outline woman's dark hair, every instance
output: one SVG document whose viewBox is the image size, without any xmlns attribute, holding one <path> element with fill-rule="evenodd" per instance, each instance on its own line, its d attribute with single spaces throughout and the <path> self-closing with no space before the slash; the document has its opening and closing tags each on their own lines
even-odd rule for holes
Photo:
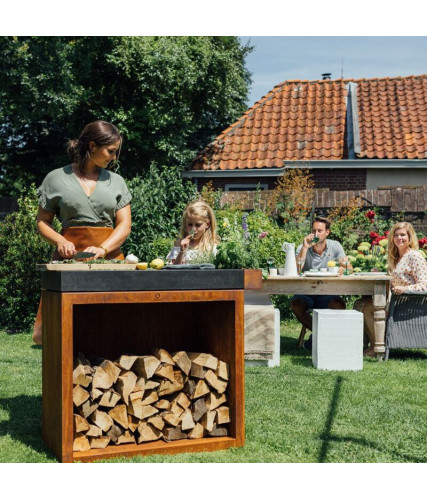
<svg viewBox="0 0 427 500">
<path fill-rule="evenodd" d="M 81 173 L 84 173 L 87 162 L 90 157 L 90 149 L 89 145 L 92 141 L 98 146 L 110 145 L 120 140 L 120 146 L 116 156 L 116 162 L 120 153 L 122 138 L 119 131 L 115 125 L 104 121 L 100 120 L 87 124 L 81 133 L 79 139 L 73 139 L 68 142 L 67 152 L 72 162 L 77 164 Z"/>
</svg>

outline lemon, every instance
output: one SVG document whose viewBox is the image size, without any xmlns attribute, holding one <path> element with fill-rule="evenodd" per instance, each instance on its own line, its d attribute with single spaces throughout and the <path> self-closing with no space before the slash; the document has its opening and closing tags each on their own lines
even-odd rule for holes
<svg viewBox="0 0 427 500">
<path fill-rule="evenodd" d="M 141 263 L 137 263 L 136 268 L 140 270 L 146 270 L 148 268 L 148 264 L 147 262 L 143 262 Z"/>
<path fill-rule="evenodd" d="M 327 266 L 330 267 L 336 267 L 337 265 L 335 261 L 334 260 L 330 260 L 329 262 L 328 260 Z"/>
<path fill-rule="evenodd" d="M 154 269 L 161 269 L 163 268 L 165 264 L 163 260 L 159 258 L 156 259 L 155 259 L 150 263 L 150 267 Z"/>
</svg>

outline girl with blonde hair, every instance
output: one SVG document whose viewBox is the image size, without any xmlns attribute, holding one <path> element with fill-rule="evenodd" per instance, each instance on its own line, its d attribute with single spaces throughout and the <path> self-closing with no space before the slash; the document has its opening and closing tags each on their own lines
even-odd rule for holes
<svg viewBox="0 0 427 500">
<path fill-rule="evenodd" d="M 189 204 L 184 211 L 181 225 L 180 238 L 175 241 L 174 246 L 167 256 L 167 260 L 172 262 L 172 264 L 187 264 L 195 260 L 202 254 L 216 254 L 216 249 L 220 239 L 216 233 L 217 229 L 216 219 L 213 210 L 206 202 L 199 200 Z"/>
</svg>

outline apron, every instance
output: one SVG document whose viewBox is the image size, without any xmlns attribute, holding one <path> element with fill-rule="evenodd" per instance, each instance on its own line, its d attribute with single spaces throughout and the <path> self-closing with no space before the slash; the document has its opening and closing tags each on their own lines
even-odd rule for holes
<svg viewBox="0 0 427 500">
<path fill-rule="evenodd" d="M 106 240 L 113 230 L 111 227 L 105 227 L 77 226 L 75 227 L 63 228 L 60 233 L 74 244 L 77 251 L 82 251 L 89 246 L 99 246 L 102 242 Z M 124 260 L 124 256 L 120 248 L 119 248 L 108 253 L 105 258 L 110 260 L 113 259 Z M 40 298 L 39 306 L 35 322 L 35 327 L 41 328 L 42 322 L 42 299 Z M 65 260 L 59 254 L 56 249 L 52 256 L 52 260 Z"/>
<path fill-rule="evenodd" d="M 108 227 L 75 226 L 77 227 L 70 227 L 61 229 L 61 234 L 68 240 L 74 243 L 77 252 L 85 250 L 88 246 L 94 246 L 99 247 L 100 244 L 107 239 L 112 232 L 114 228 Z M 108 253 L 105 258 L 109 260 L 113 259 L 124 260 L 124 256 L 120 248 L 119 248 Z M 63 256 L 62 258 L 56 249 L 51 260 L 63 260 Z"/>
</svg>

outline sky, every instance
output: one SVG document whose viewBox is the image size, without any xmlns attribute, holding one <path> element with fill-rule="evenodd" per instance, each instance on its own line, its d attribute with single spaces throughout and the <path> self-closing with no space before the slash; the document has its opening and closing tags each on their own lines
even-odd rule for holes
<svg viewBox="0 0 427 500">
<path fill-rule="evenodd" d="M 246 58 L 247 68 L 252 74 L 253 81 L 248 106 L 252 105 L 276 85 L 287 80 L 322 80 L 322 73 L 332 73 L 331 78 L 336 79 L 342 76 L 346 79 L 405 76 L 427 74 L 427 37 L 417 36 L 304 36 L 239 36 L 244 44 L 248 43 L 255 48 Z"/>
</svg>

